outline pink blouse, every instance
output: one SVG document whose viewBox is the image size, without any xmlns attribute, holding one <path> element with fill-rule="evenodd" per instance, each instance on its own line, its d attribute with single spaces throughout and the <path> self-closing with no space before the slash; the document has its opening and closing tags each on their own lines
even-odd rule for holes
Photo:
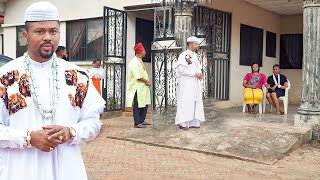
<svg viewBox="0 0 320 180">
<path fill-rule="evenodd" d="M 252 85 L 257 88 L 262 89 L 262 86 L 267 83 L 267 79 L 265 75 L 260 73 L 261 74 L 255 75 L 252 73 L 248 73 L 244 78 L 244 80 L 246 80 L 248 85 Z"/>
</svg>

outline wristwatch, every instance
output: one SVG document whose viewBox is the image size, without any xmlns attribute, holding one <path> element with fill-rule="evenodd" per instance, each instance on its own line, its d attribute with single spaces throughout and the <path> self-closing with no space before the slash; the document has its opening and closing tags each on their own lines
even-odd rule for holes
<svg viewBox="0 0 320 180">
<path fill-rule="evenodd" d="M 32 131 L 31 130 L 27 130 L 26 136 L 24 136 L 24 143 L 25 141 L 24 145 L 28 148 L 32 148 L 31 141 L 31 135 Z"/>
<path fill-rule="evenodd" d="M 76 130 L 74 128 L 70 127 L 69 126 L 69 130 L 71 137 L 72 140 L 76 135 Z"/>
</svg>

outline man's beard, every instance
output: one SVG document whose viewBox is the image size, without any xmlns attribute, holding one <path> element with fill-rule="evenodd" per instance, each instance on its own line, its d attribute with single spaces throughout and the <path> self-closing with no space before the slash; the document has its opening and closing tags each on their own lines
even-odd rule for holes
<svg viewBox="0 0 320 180">
<path fill-rule="evenodd" d="M 53 50 L 51 53 L 47 54 L 45 54 L 40 51 L 39 53 L 40 57 L 44 59 L 48 59 L 51 58 L 54 52 Z"/>
<path fill-rule="evenodd" d="M 54 53 L 54 49 L 52 44 L 50 43 L 44 43 L 40 45 L 39 53 L 37 54 L 39 54 L 41 58 L 46 59 L 47 59 L 51 58 Z M 50 53 L 48 54 L 44 54 L 41 50 L 44 45 L 51 45 L 52 47 L 52 49 Z"/>
</svg>

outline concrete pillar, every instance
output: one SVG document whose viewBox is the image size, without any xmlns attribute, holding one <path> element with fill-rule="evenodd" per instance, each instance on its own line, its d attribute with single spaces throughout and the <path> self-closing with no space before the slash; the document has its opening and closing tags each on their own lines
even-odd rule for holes
<svg viewBox="0 0 320 180">
<path fill-rule="evenodd" d="M 192 24 L 193 14 L 194 2 L 190 1 L 192 2 L 185 1 L 187 2 L 182 1 L 182 2 L 177 3 L 174 8 L 175 24 L 175 36 L 177 43 L 177 45 L 183 48 L 184 51 L 185 49 L 186 51 L 187 47 L 186 39 L 192 35 Z"/>
<path fill-rule="evenodd" d="M 299 126 L 308 127 L 312 128 L 315 124 L 320 124 L 320 30 L 320 0 L 305 0 L 304 3 L 304 35 L 303 33 L 304 39 L 303 44 L 304 48 L 303 65 L 303 78 L 302 103 L 297 114 L 295 117 L 295 126 Z"/>
</svg>

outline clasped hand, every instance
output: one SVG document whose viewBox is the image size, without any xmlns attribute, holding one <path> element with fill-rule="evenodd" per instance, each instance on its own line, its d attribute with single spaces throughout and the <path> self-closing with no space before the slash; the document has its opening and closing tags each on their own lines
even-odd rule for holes
<svg viewBox="0 0 320 180">
<path fill-rule="evenodd" d="M 147 82 L 145 84 L 149 87 L 151 87 L 151 83 L 148 79 Z"/>
<path fill-rule="evenodd" d="M 270 90 L 275 91 L 278 86 L 277 83 L 275 86 L 267 88 L 269 89 L 267 90 Z"/>
<path fill-rule="evenodd" d="M 33 131 L 31 134 L 31 145 L 42 151 L 46 152 L 50 152 L 51 151 L 58 146 L 70 140 L 71 138 L 70 131 L 68 127 L 61 126 L 55 125 L 52 125 L 48 126 L 44 126 L 42 130 L 37 131 Z"/>
<path fill-rule="evenodd" d="M 204 77 L 202 73 L 196 73 L 195 77 L 199 79 L 203 79 L 203 77 Z"/>
</svg>

